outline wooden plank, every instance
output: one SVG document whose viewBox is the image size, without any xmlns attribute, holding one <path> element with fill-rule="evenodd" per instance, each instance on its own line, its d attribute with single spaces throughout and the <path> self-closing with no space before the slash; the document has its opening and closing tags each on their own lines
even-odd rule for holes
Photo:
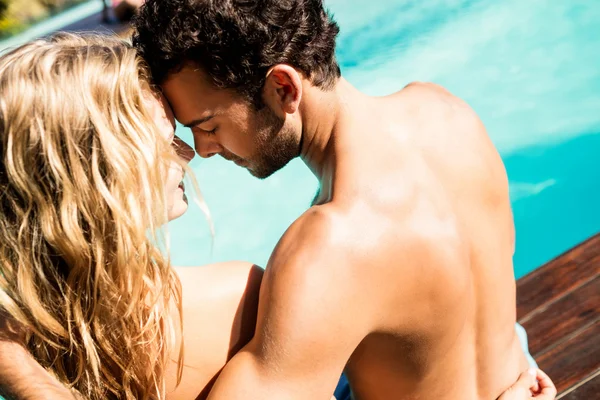
<svg viewBox="0 0 600 400">
<path fill-rule="evenodd" d="M 540 356 L 537 361 L 541 369 L 545 371 L 553 380 L 559 392 L 562 392 L 576 384 L 596 370 L 600 368 L 600 343 L 598 338 L 600 337 L 600 318 L 596 322 L 582 331 L 574 333 L 570 339 L 563 342 Z"/>
<path fill-rule="evenodd" d="M 558 344 L 570 334 L 590 324 L 600 317 L 600 275 L 591 281 L 541 310 L 535 313 L 532 317 L 522 323 L 528 333 L 530 353 L 535 357 L 549 347 Z"/>
<path fill-rule="evenodd" d="M 563 396 L 559 396 L 558 398 L 564 400 L 596 400 L 600 399 L 600 368 L 592 375 L 591 379 L 585 382 L 572 391 L 567 393 Z"/>
<path fill-rule="evenodd" d="M 544 305 L 557 300 L 565 294 L 588 281 L 600 273 L 600 234 L 595 236 L 573 249 L 544 265 L 518 281 L 517 286 L 517 310 L 518 320 L 521 321 L 533 311 Z"/>
</svg>

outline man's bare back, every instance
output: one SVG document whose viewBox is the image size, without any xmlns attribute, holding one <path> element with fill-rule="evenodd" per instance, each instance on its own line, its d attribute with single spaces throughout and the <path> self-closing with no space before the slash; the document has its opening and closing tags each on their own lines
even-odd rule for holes
<svg viewBox="0 0 600 400">
<path fill-rule="evenodd" d="M 514 245 L 514 230 L 508 192 L 508 181 L 502 162 L 479 120 L 468 106 L 438 86 L 429 84 L 412 84 L 395 95 L 373 101 L 373 120 L 385 121 L 386 125 L 372 127 L 378 132 L 358 147 L 352 147 L 352 134 L 338 158 L 337 180 L 327 205 L 335 213 L 343 213 L 348 250 L 358 248 L 375 239 L 364 256 L 348 267 L 352 269 L 355 280 L 349 290 L 368 301 L 381 297 L 378 307 L 381 317 L 353 353 L 347 366 L 347 372 L 356 399 L 422 398 L 435 399 L 495 399 L 528 366 L 513 327 L 516 319 L 515 288 L 512 264 Z M 359 123 L 350 128 L 357 137 L 364 135 L 366 124 Z"/>
<path fill-rule="evenodd" d="M 338 84 L 337 95 L 345 100 L 320 165 L 322 190 L 316 204 L 292 225 L 278 245 L 266 269 L 259 306 L 257 336 L 230 362 L 209 398 L 238 398 L 243 387 L 256 398 L 301 399 L 325 397 L 344 367 L 356 399 L 496 399 L 528 365 L 515 332 L 515 285 L 512 266 L 514 231 L 504 166 L 479 120 L 466 104 L 434 84 L 412 84 L 390 97 L 372 98 L 362 95 L 343 80 Z"/>
</svg>

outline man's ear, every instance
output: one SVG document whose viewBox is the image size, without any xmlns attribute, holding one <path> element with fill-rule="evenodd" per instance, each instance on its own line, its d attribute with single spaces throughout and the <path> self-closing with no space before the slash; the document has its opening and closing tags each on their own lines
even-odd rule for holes
<svg viewBox="0 0 600 400">
<path fill-rule="evenodd" d="M 302 96 L 302 78 L 299 72 L 291 66 L 284 64 L 279 64 L 269 69 L 263 89 L 263 101 L 273 109 L 285 114 L 293 114 L 298 110 Z"/>
</svg>

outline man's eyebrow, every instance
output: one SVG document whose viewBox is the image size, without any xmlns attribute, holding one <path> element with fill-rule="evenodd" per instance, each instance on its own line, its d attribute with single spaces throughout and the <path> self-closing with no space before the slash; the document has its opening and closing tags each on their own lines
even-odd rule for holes
<svg viewBox="0 0 600 400">
<path fill-rule="evenodd" d="M 192 128 L 192 127 L 203 123 L 208 121 L 214 117 L 214 115 L 211 115 L 206 117 L 197 119 L 192 121 L 188 123 L 183 124 L 184 126 L 188 128 Z"/>
</svg>

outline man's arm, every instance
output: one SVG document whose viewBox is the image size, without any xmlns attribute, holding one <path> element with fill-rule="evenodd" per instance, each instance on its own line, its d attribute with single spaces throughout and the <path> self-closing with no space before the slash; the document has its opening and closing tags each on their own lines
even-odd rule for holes
<svg viewBox="0 0 600 400">
<path fill-rule="evenodd" d="M 351 354 L 369 331 L 372 307 L 352 287 L 353 276 L 347 264 L 349 257 L 335 237 L 335 229 L 330 220 L 319 213 L 311 210 L 290 227 L 278 245 L 268 265 L 261 288 L 257 326 L 255 335 L 251 342 L 226 365 L 209 396 L 209 400 L 264 399 L 287 400 L 291 399 L 308 400 L 330 399 L 344 367 Z"/>
<path fill-rule="evenodd" d="M 27 351 L 19 344 L 15 342 L 6 340 L 0 340 L 0 393 L 6 400 L 37 400 L 41 399 L 54 400 L 75 400 L 75 396 L 47 371 L 39 365 Z"/>
<path fill-rule="evenodd" d="M 38 363 L 30 354 L 23 345 L 27 333 L 5 312 L 0 309 L 0 395 L 8 400 L 32 400 L 36 399 L 61 400 L 75 400 L 74 395 Z"/>
</svg>

